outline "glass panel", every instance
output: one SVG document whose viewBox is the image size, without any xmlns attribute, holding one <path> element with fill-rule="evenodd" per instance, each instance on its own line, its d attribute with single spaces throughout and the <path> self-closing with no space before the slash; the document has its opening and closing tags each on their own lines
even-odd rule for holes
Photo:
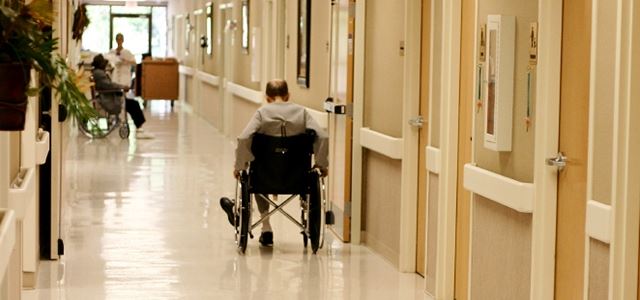
<svg viewBox="0 0 640 300">
<path fill-rule="evenodd" d="M 115 14 L 150 14 L 151 12 L 151 7 L 147 6 L 125 7 L 127 6 L 112 6 L 112 13 Z"/>
<path fill-rule="evenodd" d="M 117 33 L 122 33 L 124 36 L 124 42 L 123 47 L 129 50 L 135 55 L 138 62 L 141 61 L 142 54 L 149 53 L 149 16 L 145 16 L 141 17 L 113 17 L 113 46 L 117 45 L 115 41 L 115 37 Z"/>
<path fill-rule="evenodd" d="M 249 7 L 248 0 L 246 0 L 242 2 L 242 40 L 241 45 L 245 52 L 246 53 L 248 53 L 249 45 Z"/>
<path fill-rule="evenodd" d="M 496 51 L 497 43 L 497 30 L 489 30 L 489 48 L 488 69 L 489 83 L 488 81 L 487 112 L 487 122 L 486 126 L 487 128 L 486 133 L 490 135 L 494 135 L 495 108 L 496 86 L 496 71 L 497 55 Z"/>
<path fill-rule="evenodd" d="M 83 35 L 82 42 L 82 49 L 100 53 L 104 53 L 109 51 L 109 36 L 110 30 L 109 15 L 109 6 L 103 5 L 87 5 L 87 13 L 88 17 L 91 21 Z"/>
<path fill-rule="evenodd" d="M 152 29 L 151 52 L 153 56 L 158 57 L 166 57 L 167 53 L 167 7 L 153 7 L 152 18 Z"/>
<path fill-rule="evenodd" d="M 213 11 L 212 6 L 214 5 L 210 2 L 207 6 L 206 12 L 207 16 L 206 21 L 206 25 L 207 47 L 206 52 L 208 55 L 212 55 L 213 33 Z"/>
</svg>

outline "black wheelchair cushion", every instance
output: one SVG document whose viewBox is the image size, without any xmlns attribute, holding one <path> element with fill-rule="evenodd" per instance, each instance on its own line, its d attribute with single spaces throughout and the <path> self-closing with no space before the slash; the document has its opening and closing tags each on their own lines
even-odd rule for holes
<svg viewBox="0 0 640 300">
<path fill-rule="evenodd" d="M 309 173 L 312 167 L 311 162 L 313 151 L 313 143 L 315 139 L 315 132 L 311 131 L 307 133 L 289 137 L 277 137 L 260 134 L 254 134 L 251 149 L 255 159 L 250 163 L 249 174 L 249 189 L 251 193 L 276 194 L 303 194 L 307 193 L 309 186 Z"/>
</svg>

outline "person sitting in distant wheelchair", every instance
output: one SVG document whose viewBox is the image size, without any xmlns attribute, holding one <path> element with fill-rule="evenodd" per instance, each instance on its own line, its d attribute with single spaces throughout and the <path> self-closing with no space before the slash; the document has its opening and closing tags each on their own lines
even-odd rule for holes
<svg viewBox="0 0 640 300">
<path fill-rule="evenodd" d="M 92 73 L 95 85 L 95 88 L 98 92 L 102 90 L 110 90 L 121 89 L 125 92 L 131 88 L 128 86 L 113 82 L 106 71 L 106 68 L 109 63 L 100 53 L 94 57 L 92 64 L 93 68 Z M 137 101 L 130 99 L 126 99 L 125 106 L 127 111 L 131 117 L 137 129 L 140 129 L 145 122 L 145 118 L 141 108 Z M 139 139 L 147 139 L 154 138 L 150 135 L 144 134 L 139 131 L 135 136 Z"/>
<path fill-rule="evenodd" d="M 237 140 L 236 157 L 233 175 L 238 179 L 242 171 L 247 169 L 254 157 L 251 151 L 251 144 L 254 133 L 259 133 L 271 136 L 292 136 L 305 133 L 309 129 L 315 131 L 316 135 L 313 147 L 315 158 L 314 168 L 318 169 L 322 177 L 326 176 L 328 172 L 328 135 L 306 110 L 303 106 L 288 101 L 290 96 L 288 90 L 288 86 L 285 80 L 277 79 L 268 82 L 266 86 L 266 96 L 267 104 L 257 110 Z M 266 218 L 262 224 L 262 232 L 258 241 L 264 246 L 273 246 L 273 234 L 269 218 Z M 234 226 L 234 201 L 223 196 L 220 200 L 220 205 L 227 214 L 229 222 Z M 263 218 L 269 212 L 269 203 L 256 196 L 256 203 Z"/>
</svg>

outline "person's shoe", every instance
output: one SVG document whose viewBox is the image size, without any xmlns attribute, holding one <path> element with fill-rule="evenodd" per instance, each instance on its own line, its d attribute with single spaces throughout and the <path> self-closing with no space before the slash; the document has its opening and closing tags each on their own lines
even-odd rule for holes
<svg viewBox="0 0 640 300">
<path fill-rule="evenodd" d="M 136 139 L 153 139 L 154 137 L 153 135 L 145 132 L 144 131 L 143 129 L 137 129 L 136 132 Z"/>
<path fill-rule="evenodd" d="M 259 241 L 261 245 L 265 247 L 269 247 L 273 246 L 273 232 L 269 231 L 265 231 L 267 232 L 262 232 L 259 238 Z"/>
<path fill-rule="evenodd" d="M 221 207 L 227 215 L 229 223 L 233 226 L 235 226 L 234 217 L 235 216 L 234 211 L 234 201 L 226 197 L 222 197 L 220 200 L 220 205 Z"/>
</svg>

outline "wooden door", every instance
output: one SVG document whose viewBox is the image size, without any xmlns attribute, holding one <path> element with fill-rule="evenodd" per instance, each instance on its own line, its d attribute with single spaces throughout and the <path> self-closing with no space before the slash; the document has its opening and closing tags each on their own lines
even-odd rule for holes
<svg viewBox="0 0 640 300">
<path fill-rule="evenodd" d="M 351 239 L 351 169 L 353 117 L 348 112 L 344 114 L 331 114 L 329 121 L 330 133 L 332 137 L 330 154 L 332 162 L 331 173 L 329 177 L 330 208 L 335 213 L 335 223 L 331 228 L 338 237 L 348 243 Z M 332 49 L 332 54 L 329 73 L 331 77 L 329 90 L 335 105 L 347 107 L 352 107 L 353 97 L 355 22 L 355 7 L 355 0 L 339 0 L 332 7 L 331 15 L 332 29 L 331 33 Z"/>
<path fill-rule="evenodd" d="M 472 128 L 474 101 L 474 74 L 476 69 L 474 65 L 475 55 L 474 35 L 476 31 L 475 22 L 475 0 L 462 0 L 461 48 L 460 83 L 458 138 L 458 166 L 457 191 L 456 218 L 456 242 L 454 296 L 456 300 L 468 299 L 469 259 L 469 244 L 470 236 L 469 231 L 470 223 L 471 195 L 464 187 L 463 177 L 465 164 L 471 162 L 472 146 Z"/>
<path fill-rule="evenodd" d="M 556 262 L 555 299 L 582 299 L 584 282 L 584 254 L 587 178 L 589 101 L 591 21 L 591 0 L 564 0 L 563 18 L 561 84 L 560 127 L 559 149 L 569 159 L 570 165 L 559 173 L 558 180 Z"/>
</svg>

